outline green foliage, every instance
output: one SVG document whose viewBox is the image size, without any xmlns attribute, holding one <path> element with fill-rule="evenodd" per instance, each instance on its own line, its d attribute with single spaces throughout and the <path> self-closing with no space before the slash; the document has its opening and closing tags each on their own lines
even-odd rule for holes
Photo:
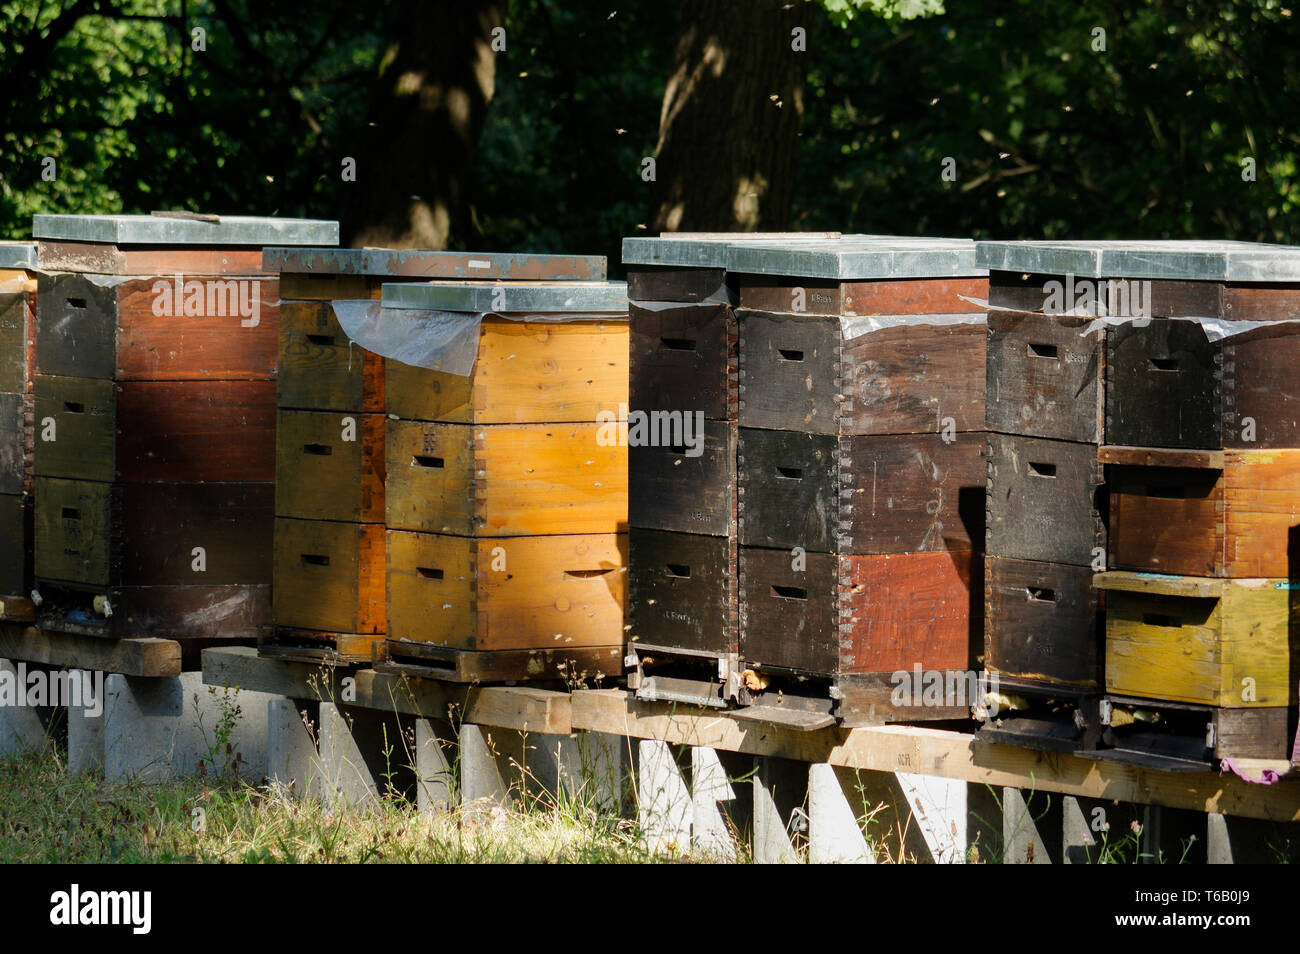
<svg viewBox="0 0 1300 954">
<path fill-rule="evenodd" d="M 1191 237 L 1294 241 L 1300 147 L 1290 118 L 1300 87 L 1295 57 L 1300 17 L 1275 0 L 1077 0 L 985 0 L 940 8 L 933 0 L 818 0 L 810 9 L 805 112 L 795 193 L 795 228 L 989 237 Z M 24 238 L 34 212 L 136 212 L 159 208 L 337 217 L 342 206 L 341 159 L 356 154 L 376 67 L 386 48 L 386 8 L 334 0 L 285 0 L 273 5 L 231 0 L 12 0 L 0 3 L 0 66 L 6 123 L 0 129 L 0 237 Z M 497 57 L 495 96 L 478 152 L 470 192 L 474 229 L 454 239 L 462 246 L 604 253 L 617 274 L 620 238 L 645 229 L 652 186 L 640 178 L 641 158 L 656 155 L 661 104 L 678 26 L 659 4 L 612 5 L 594 0 L 511 0 L 507 17 L 509 48 Z M 190 49 L 193 27 L 206 29 L 206 52 Z M 944 182 L 939 171 L 946 157 L 955 160 L 956 182 Z M 42 158 L 56 159 L 57 180 L 42 181 Z M 1255 159 L 1256 181 L 1243 181 L 1242 159 Z M 1105 31 L 1105 51 L 1095 49 L 1098 28 Z"/>
<path fill-rule="evenodd" d="M 865 11 L 869 14 L 886 19 L 897 18 L 905 20 L 941 14 L 945 11 L 942 0 L 809 0 L 823 6 L 833 22 L 838 26 L 843 27 L 848 25 L 860 11 Z"/>
</svg>

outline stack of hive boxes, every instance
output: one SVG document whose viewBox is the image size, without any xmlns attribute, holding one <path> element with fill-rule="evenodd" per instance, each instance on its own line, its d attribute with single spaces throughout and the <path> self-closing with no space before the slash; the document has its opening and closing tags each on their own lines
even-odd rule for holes
<svg viewBox="0 0 1300 954">
<path fill-rule="evenodd" d="M 632 413 L 646 412 L 645 440 L 630 449 L 632 548 L 629 662 L 642 695 L 721 705 L 732 699 L 757 703 L 747 711 L 811 726 L 836 716 L 846 723 L 964 716 L 970 703 L 896 706 L 899 672 L 967 673 L 973 632 L 979 632 L 978 568 L 970 559 L 982 546 L 984 318 L 979 306 L 988 291 L 970 242 L 839 235 L 679 236 L 624 241 L 633 295 Z M 671 665 L 693 655 L 717 666 L 713 680 L 684 678 L 688 667 Z M 681 438 L 702 434 L 694 446 L 655 426 L 654 413 L 682 418 Z"/>
<path fill-rule="evenodd" d="M 628 270 L 630 334 L 629 491 L 630 554 L 628 636 L 629 685 L 644 699 L 682 701 L 718 707 L 743 697 L 739 648 L 737 464 L 739 387 L 738 329 L 734 307 L 740 293 L 727 271 L 729 257 L 737 245 L 778 243 L 784 246 L 838 239 L 839 233 L 667 234 L 662 236 L 624 239 L 623 261 Z"/>
<path fill-rule="evenodd" d="M 1281 757 L 1296 696 L 1294 568 L 1288 551 L 1300 519 L 1298 389 L 1287 368 L 1300 343 L 1300 324 L 1285 320 L 1300 316 L 1300 250 L 1236 242 L 1042 243 L 1017 252 L 1005 247 L 998 261 L 1012 271 L 1054 271 L 1077 290 L 1095 281 L 1094 333 L 1102 336 L 1104 429 L 1096 459 L 1105 469 L 1105 560 L 1094 561 L 1096 592 L 1105 596 L 1104 650 L 1094 641 L 1105 693 L 1096 713 L 1103 758 L 1176 767 L 1224 757 Z M 1023 632 L 1047 653 L 1067 630 Z M 1090 489 L 1076 484 L 1071 495 L 1078 514 Z M 1058 511 L 1071 506 L 1068 498 L 1055 498 Z"/>
<path fill-rule="evenodd" d="M 735 295 L 726 282 L 726 257 L 732 238 L 625 238 L 622 258 L 628 269 L 630 342 L 629 439 L 629 568 L 628 645 L 629 684 L 642 698 L 687 701 L 719 707 L 740 694 L 738 637 L 736 471 L 738 376 L 738 336 L 733 306 Z"/>
<path fill-rule="evenodd" d="M 1103 306 L 1095 304 L 1099 278 L 1085 260 L 1064 259 L 1045 242 L 980 242 L 976 259 L 989 269 L 987 403 L 988 451 L 985 664 L 1001 695 L 1001 719 L 985 727 L 985 736 L 1040 747 L 1073 750 L 1096 722 L 1084 704 L 1097 693 L 1101 676 L 1100 614 L 1091 574 L 1104 566 L 1104 490 L 1097 454 L 1102 441 L 1104 344 Z"/>
<path fill-rule="evenodd" d="M 738 499 L 740 530 L 740 650 L 751 688 L 767 689 L 766 699 L 790 706 L 804 693 L 818 710 L 834 698 L 834 715 L 846 724 L 968 716 L 971 703 L 964 680 L 971 668 L 973 635 L 981 631 L 978 568 L 983 535 L 984 419 L 984 311 L 987 284 L 969 241 L 862 236 L 823 243 L 736 246 L 728 270 L 740 277 Z"/>
<path fill-rule="evenodd" d="M 335 315 L 334 301 L 379 300 L 384 282 L 444 280 L 599 280 L 605 276 L 604 258 L 370 249 L 321 249 L 267 248 L 264 267 L 280 274 L 282 304 L 277 399 L 276 510 L 273 600 L 275 625 L 264 632 L 258 646 L 262 654 L 344 662 L 369 661 L 387 631 L 385 523 L 385 358 L 350 341 Z M 450 385 L 450 375 L 426 380 L 426 384 Z M 393 368 L 399 378 L 419 373 Z"/>
<path fill-rule="evenodd" d="M 30 243 L 0 243 L 0 620 L 30 622 L 35 618 L 32 600 L 33 402 L 33 383 L 37 293 L 36 246 Z"/>
<path fill-rule="evenodd" d="M 36 448 L 35 572 L 42 629 L 97 635 L 184 638 L 249 638 L 270 618 L 270 550 L 273 508 L 275 381 L 279 294 L 275 276 L 262 271 L 261 247 L 268 244 L 317 244 L 337 242 L 337 224 L 304 220 L 167 216 L 36 216 L 33 229 L 42 271 L 37 319 L 35 396 Z"/>
<path fill-rule="evenodd" d="M 386 312 L 435 312 L 429 324 L 453 344 L 439 352 L 449 363 L 467 347 L 473 362 L 467 377 L 434 367 L 387 362 L 386 502 L 388 562 L 388 636 L 382 668 L 457 681 L 582 678 L 620 672 L 627 544 L 627 446 L 620 438 L 620 412 L 628 402 L 627 286 L 618 282 L 551 282 L 387 284 L 382 293 Z"/>
</svg>

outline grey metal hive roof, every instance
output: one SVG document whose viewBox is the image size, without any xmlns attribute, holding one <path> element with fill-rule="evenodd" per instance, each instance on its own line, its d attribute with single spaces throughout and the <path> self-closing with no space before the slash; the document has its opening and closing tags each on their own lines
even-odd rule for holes
<svg viewBox="0 0 1300 954">
<path fill-rule="evenodd" d="M 994 241 L 976 243 L 977 263 L 991 270 L 1058 275 L 1154 279 L 1253 282 L 1300 282 L 1300 247 L 1233 241 L 1148 240 L 1144 241 Z"/>
<path fill-rule="evenodd" d="M 931 277 L 978 276 L 986 272 L 975 264 L 975 244 L 972 240 L 900 236 L 846 235 L 832 239 L 821 237 L 744 238 L 624 238 L 623 259 L 626 264 L 725 268 L 728 272 L 836 280 L 860 280 Z"/>
<path fill-rule="evenodd" d="M 37 247 L 35 243 L 6 242 L 0 242 L 0 268 L 34 269 L 36 265 L 36 253 Z"/>
<path fill-rule="evenodd" d="M 604 256 L 542 255 L 527 253 L 488 253 L 418 250 L 269 247 L 263 250 L 263 266 L 269 271 L 331 275 L 352 275 L 417 277 L 421 276 L 472 279 L 512 278 L 518 280 L 541 280 L 600 281 L 606 276 L 606 260 Z"/>
<path fill-rule="evenodd" d="M 477 284 L 438 282 L 429 284 L 409 283 L 385 283 L 382 288 L 382 305 L 387 308 L 484 313 L 624 313 L 628 307 L 626 282 L 598 282 L 584 283 L 568 282 Z"/>
<path fill-rule="evenodd" d="M 209 246 L 338 245 L 339 227 L 336 221 L 267 217 L 221 216 L 218 222 L 150 215 L 34 215 L 32 232 L 34 239 L 87 242 L 120 245 L 188 245 Z"/>
</svg>

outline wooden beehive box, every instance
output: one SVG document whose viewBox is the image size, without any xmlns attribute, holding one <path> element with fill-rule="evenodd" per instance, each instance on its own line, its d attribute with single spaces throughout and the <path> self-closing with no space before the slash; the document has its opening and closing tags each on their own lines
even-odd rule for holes
<svg viewBox="0 0 1300 954">
<path fill-rule="evenodd" d="M 353 414 L 330 412 L 280 410 L 278 414 L 276 438 L 276 512 L 278 517 L 363 523 L 384 523 L 385 514 L 385 416 L 377 413 Z"/>
<path fill-rule="evenodd" d="M 968 671 L 982 631 L 979 573 L 971 557 L 983 549 L 985 326 L 978 304 L 987 294 L 986 280 L 974 264 L 972 242 L 848 237 L 837 243 L 798 243 L 782 248 L 750 242 L 734 247 L 728 268 L 740 274 L 738 455 L 740 648 L 745 665 L 763 672 L 830 678 L 839 702 L 835 713 L 846 722 L 959 717 L 968 710 L 959 704 L 905 711 L 890 707 L 889 678 L 900 670 Z"/>
<path fill-rule="evenodd" d="M 610 282 L 388 284 L 384 304 L 398 310 L 455 312 L 475 332 L 478 351 L 469 377 L 414 368 L 404 380 L 392 376 L 397 363 L 388 361 L 387 406 L 388 639 L 385 650 L 392 668 L 413 667 L 450 679 L 557 678 L 565 666 L 591 674 L 620 671 L 627 540 L 627 446 L 619 440 L 619 423 L 627 402 L 626 286 Z M 564 315 L 565 321 L 513 320 L 509 315 Z"/>
<path fill-rule="evenodd" d="M 467 425 L 389 420 L 387 434 L 387 525 L 391 528 L 471 536 L 521 536 L 568 533 L 613 533 L 627 528 L 627 448 L 599 444 L 600 424 Z"/>
<path fill-rule="evenodd" d="M 1104 330 L 1092 327 L 1092 319 L 995 309 L 988 314 L 986 401 L 986 424 L 989 431 L 1035 437 L 1097 444 L 1101 441 L 1103 418 Z"/>
<path fill-rule="evenodd" d="M 1289 581 L 1282 579 L 1248 579 L 1226 580 L 1110 571 L 1097 575 L 1096 586 L 1107 591 L 1105 679 L 1107 691 L 1136 697 L 1232 708 L 1293 706 L 1296 692 L 1295 660 L 1290 638 L 1300 620 L 1300 605 Z"/>
<path fill-rule="evenodd" d="M 988 438 L 987 523 L 987 553 L 1023 560 L 1090 566 L 1101 561 L 1105 553 L 1104 487 L 1095 445 L 991 433 Z"/>
<path fill-rule="evenodd" d="M 1245 451 L 1187 451 L 1104 446 L 1098 458 L 1109 466 L 1110 508 L 1110 567 L 1187 576 L 1297 578 L 1300 570 L 1293 550 L 1300 521 L 1300 449 Z"/>
<path fill-rule="evenodd" d="M 992 316 L 991 329 L 1011 322 L 1017 328 L 1004 344 L 990 337 L 990 429 L 1119 445 L 1208 449 L 1251 446 L 1283 447 L 1300 445 L 1296 407 L 1300 397 L 1292 378 L 1279 371 L 1300 347 L 1293 325 L 1275 325 L 1300 317 L 1300 248 L 1239 242 L 980 242 L 977 260 L 990 269 L 990 302 L 995 309 L 1048 313 L 1062 326 L 1077 325 L 1105 338 L 1105 360 L 1078 359 L 1078 348 L 1044 336 L 1045 323 Z M 1105 434 L 1092 435 L 1093 383 L 1104 367 Z M 1038 343 L 1079 361 L 1079 369 L 1052 370 L 1052 355 L 1021 352 L 1023 343 Z M 1082 374 L 1078 390 L 1084 405 L 1071 408 L 1069 389 Z M 992 399 L 995 389 L 1013 399 L 995 412 Z"/>
<path fill-rule="evenodd" d="M 36 216 L 33 228 L 43 273 L 35 348 L 36 577 L 43 628 L 110 635 L 247 638 L 269 617 L 273 507 L 276 360 L 279 294 L 277 278 L 262 269 L 261 248 L 269 242 L 337 241 L 336 223 L 293 220 L 175 216 Z"/>
<path fill-rule="evenodd" d="M 1102 673 L 1102 634 L 1099 595 L 1092 585 L 1093 572 L 1090 567 L 1023 560 L 990 555 L 985 558 L 984 592 L 985 604 L 985 668 L 1017 686 L 1098 690 Z"/>
<path fill-rule="evenodd" d="M 489 316 L 482 321 L 474 372 L 468 377 L 388 361 L 386 371 L 387 413 L 405 420 L 489 424 L 594 422 L 603 414 L 618 416 L 628 401 L 628 327 L 626 318 L 601 317 L 565 322 L 521 321 Z"/>
<path fill-rule="evenodd" d="M 0 243 L 0 620 L 29 621 L 35 617 L 31 600 L 32 578 L 33 406 L 33 384 L 37 296 L 36 247 L 33 243 Z"/>
<path fill-rule="evenodd" d="M 56 621 L 58 630 L 112 636 L 148 634 L 179 638 L 202 637 L 251 637 L 270 611 L 271 483 L 115 483 L 40 477 L 36 481 L 36 540 L 35 571 L 43 598 L 42 619 Z"/>
<path fill-rule="evenodd" d="M 736 460 L 738 393 L 738 329 L 734 307 L 739 292 L 726 276 L 726 238 L 636 238 L 624 239 L 623 260 L 628 273 L 630 344 L 629 426 L 641 415 L 643 429 L 629 448 L 630 553 L 627 640 L 634 667 L 629 684 L 649 700 L 659 698 L 665 674 L 671 671 L 675 698 L 688 688 L 705 704 L 722 705 L 738 690 L 738 650 Z M 674 423 L 689 425 L 697 442 L 695 449 L 647 439 L 659 420 Z"/>
<path fill-rule="evenodd" d="M 850 554 L 981 551 L 983 543 L 984 434 L 956 434 L 950 443 L 938 435 L 886 435 L 841 437 L 786 431 L 741 428 L 739 450 L 740 537 L 742 545 Z"/>
<path fill-rule="evenodd" d="M 258 647 L 265 654 L 337 661 L 371 660 L 373 647 L 386 634 L 385 560 L 385 413 L 446 415 L 450 420 L 475 421 L 473 397 L 491 391 L 499 406 L 485 411 L 511 416 L 532 403 L 529 391 L 473 387 L 472 380 L 392 362 L 350 340 L 337 318 L 335 300 L 370 299 L 378 308 L 384 283 L 483 280 L 600 280 L 606 266 L 602 257 L 375 249 L 267 248 L 264 265 L 281 275 L 283 302 L 279 345 L 275 591 L 275 626 L 264 633 Z M 531 326 L 520 336 L 518 323 L 489 321 L 476 369 L 479 376 L 497 378 L 539 371 L 550 361 L 590 357 L 592 337 L 584 337 L 560 356 L 545 327 Z M 385 388 L 389 374 L 394 381 L 391 408 Z"/>
</svg>

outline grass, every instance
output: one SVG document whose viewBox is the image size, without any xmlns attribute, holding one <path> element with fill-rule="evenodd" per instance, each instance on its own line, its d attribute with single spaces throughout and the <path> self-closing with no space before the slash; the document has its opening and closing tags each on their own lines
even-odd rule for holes
<svg viewBox="0 0 1300 954">
<path fill-rule="evenodd" d="M 420 813 L 402 797 L 379 798 L 370 806 L 330 812 L 314 801 L 298 799 L 273 787 L 231 783 L 212 785 L 196 780 L 155 783 L 108 783 L 97 773 L 74 775 L 67 772 L 63 752 L 52 743 L 46 749 L 0 759 L 0 863 L 528 863 L 643 863 L 657 861 L 641 847 L 634 822 L 601 813 L 573 798 L 558 804 L 531 797 L 518 809 L 466 810 Z"/>
</svg>

